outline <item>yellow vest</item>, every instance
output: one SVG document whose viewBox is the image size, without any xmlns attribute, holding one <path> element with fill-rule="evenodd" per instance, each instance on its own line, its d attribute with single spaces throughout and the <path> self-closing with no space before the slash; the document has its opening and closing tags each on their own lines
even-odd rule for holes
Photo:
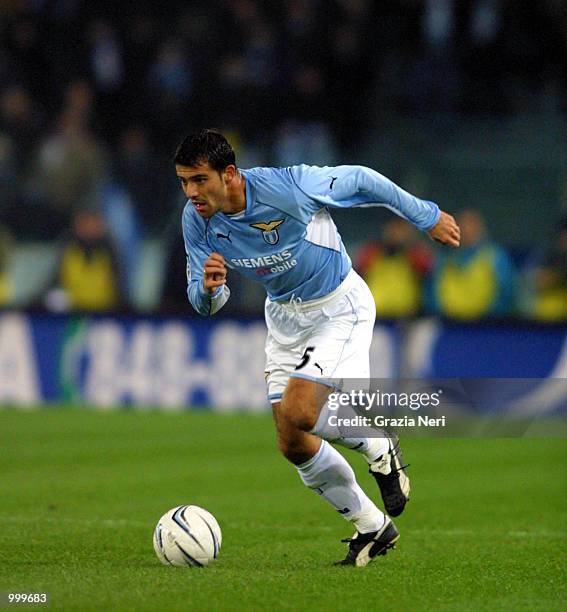
<svg viewBox="0 0 567 612">
<path fill-rule="evenodd" d="M 496 276 L 493 263 L 493 252 L 489 251 L 481 251 L 466 264 L 459 266 L 449 261 L 441 271 L 437 288 L 437 298 L 441 306 L 442 313 L 455 318 L 464 319 L 473 319 L 481 317 L 489 313 L 490 309 L 498 290 Z"/>
<path fill-rule="evenodd" d="M 9 280 L 8 275 L 0 271 L 0 306 L 4 306 L 8 303 L 10 296 L 10 284 Z"/>
<path fill-rule="evenodd" d="M 559 321 L 567 319 L 567 287 L 556 287 L 542 291 L 536 295 L 534 306 L 534 316 L 541 321 Z"/>
<path fill-rule="evenodd" d="M 419 276 L 413 267 L 406 254 L 401 253 L 396 255 L 382 256 L 368 268 L 365 279 L 374 297 L 378 316 L 385 317 L 398 317 L 409 316 L 417 313 L 421 300 L 421 286 Z"/>
<path fill-rule="evenodd" d="M 65 290 L 73 308 L 90 311 L 105 310 L 116 306 L 118 298 L 116 286 L 117 282 L 113 268 L 111 255 L 103 250 L 97 250 L 88 258 L 81 248 L 76 245 L 72 245 L 66 249 L 62 261 L 60 273 L 61 286 Z"/>
</svg>

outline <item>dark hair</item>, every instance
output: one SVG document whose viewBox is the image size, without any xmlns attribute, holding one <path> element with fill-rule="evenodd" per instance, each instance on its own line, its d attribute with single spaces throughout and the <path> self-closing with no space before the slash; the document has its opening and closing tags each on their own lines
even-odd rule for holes
<svg viewBox="0 0 567 612">
<path fill-rule="evenodd" d="M 208 163 L 210 167 L 218 172 L 222 171 L 229 165 L 235 165 L 235 154 L 233 149 L 226 139 L 220 132 L 210 129 L 204 129 L 186 137 L 177 148 L 174 158 L 175 164 L 188 167 L 194 167 L 200 164 Z"/>
</svg>

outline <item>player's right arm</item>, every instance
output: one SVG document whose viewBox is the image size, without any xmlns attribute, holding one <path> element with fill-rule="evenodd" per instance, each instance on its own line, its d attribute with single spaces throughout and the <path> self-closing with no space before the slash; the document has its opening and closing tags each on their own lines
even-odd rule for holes
<svg viewBox="0 0 567 612">
<path fill-rule="evenodd" d="M 188 287 L 187 291 L 189 300 L 195 310 L 200 314 L 205 316 L 212 315 L 219 311 L 227 301 L 231 292 L 226 284 L 226 270 L 223 257 L 217 253 L 213 253 L 206 243 L 204 233 L 204 228 L 199 226 L 199 220 L 194 218 L 187 205 L 183 212 L 182 225 L 187 261 L 187 277 Z"/>
</svg>

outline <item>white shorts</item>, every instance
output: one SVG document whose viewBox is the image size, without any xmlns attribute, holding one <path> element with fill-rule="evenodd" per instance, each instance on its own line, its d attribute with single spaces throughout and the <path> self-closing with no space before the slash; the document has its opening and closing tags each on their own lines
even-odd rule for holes
<svg viewBox="0 0 567 612">
<path fill-rule="evenodd" d="M 279 402 L 290 377 L 298 377 L 334 386 L 331 380 L 350 379 L 368 379 L 370 374 L 369 361 L 369 352 L 376 314 L 374 299 L 364 280 L 352 269 L 339 287 L 323 298 L 299 303 L 289 302 L 283 303 L 273 302 L 267 299 L 265 305 L 265 315 L 268 331 L 265 350 L 267 359 L 265 369 L 268 397 L 271 403 Z"/>
</svg>

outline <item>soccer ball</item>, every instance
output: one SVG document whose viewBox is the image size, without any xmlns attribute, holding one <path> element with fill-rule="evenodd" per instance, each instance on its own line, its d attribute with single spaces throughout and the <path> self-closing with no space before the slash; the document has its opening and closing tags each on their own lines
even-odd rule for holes
<svg viewBox="0 0 567 612">
<path fill-rule="evenodd" d="M 207 511 L 200 507 L 193 505 L 181 505 L 170 510 L 160 518 L 154 531 L 153 542 L 154 549 L 160 561 L 166 565 L 203 567 L 208 565 L 218 557 L 222 539 L 221 530 L 215 518 Z"/>
</svg>

